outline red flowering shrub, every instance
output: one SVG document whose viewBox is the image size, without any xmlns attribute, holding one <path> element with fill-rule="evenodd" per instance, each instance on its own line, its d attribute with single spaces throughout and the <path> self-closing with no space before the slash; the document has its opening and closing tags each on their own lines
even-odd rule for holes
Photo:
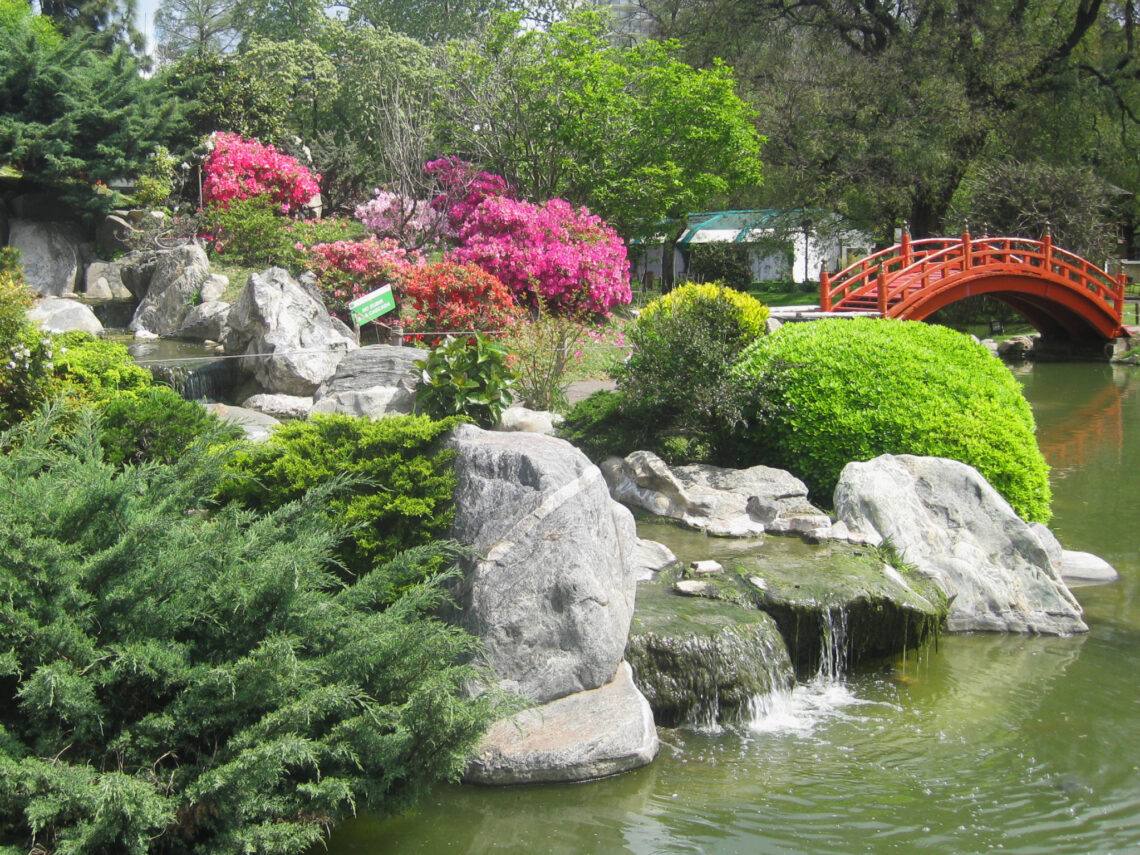
<svg viewBox="0 0 1140 855">
<path fill-rule="evenodd" d="M 415 314 L 405 325 L 407 332 L 435 332 L 496 331 L 511 327 L 518 322 L 522 314 L 510 291 L 499 279 L 475 266 L 442 262 L 413 268 L 406 275 L 403 286 L 406 303 Z M 423 336 L 424 341 L 434 347 L 443 339 L 443 335 Z"/>
<path fill-rule="evenodd" d="M 371 237 L 361 241 L 341 241 L 314 245 L 305 250 L 305 265 L 315 273 L 324 302 L 330 313 L 344 319 L 348 318 L 347 303 L 386 284 L 392 284 L 398 303 L 407 274 L 424 262 L 417 252 L 409 252 L 390 239 L 379 240 Z"/>
<path fill-rule="evenodd" d="M 267 194 L 287 215 L 297 210 L 319 192 L 319 175 L 315 176 L 294 158 L 278 152 L 274 146 L 243 138 L 235 134 L 218 132 L 212 136 L 212 148 L 204 163 L 205 177 L 202 190 L 204 205 L 226 208 L 231 201 Z"/>
<path fill-rule="evenodd" d="M 571 311 L 606 315 L 614 305 L 630 302 L 629 263 L 624 243 L 606 223 L 583 207 L 576 209 L 560 198 L 538 205 L 499 196 L 489 196 L 471 213 L 460 230 L 461 245 L 450 253 L 449 260 L 476 265 L 501 279 L 523 303 L 534 306 L 536 294 L 551 311 Z"/>
<path fill-rule="evenodd" d="M 505 179 L 498 175 L 475 169 L 471 164 L 456 157 L 449 157 L 430 161 L 424 165 L 424 172 L 435 179 L 443 192 L 432 200 L 431 208 L 444 213 L 453 233 L 457 233 L 475 210 L 486 198 L 496 196 L 513 197 L 513 192 Z"/>
</svg>

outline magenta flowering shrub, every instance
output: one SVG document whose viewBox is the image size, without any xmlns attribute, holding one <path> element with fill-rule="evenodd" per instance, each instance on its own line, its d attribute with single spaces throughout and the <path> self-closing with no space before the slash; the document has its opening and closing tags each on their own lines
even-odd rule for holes
<svg viewBox="0 0 1140 855">
<path fill-rule="evenodd" d="M 500 196 L 486 198 L 467 218 L 460 231 L 460 246 L 449 254 L 449 260 L 477 265 L 505 283 L 521 301 L 534 307 L 536 294 L 547 308 L 557 312 L 571 311 L 605 315 L 616 305 L 630 303 L 629 266 L 625 245 L 611 227 L 583 207 L 575 208 L 560 198 L 537 205 Z"/>
<path fill-rule="evenodd" d="M 294 158 L 278 152 L 274 146 L 247 139 L 235 134 L 218 132 L 212 136 L 212 147 L 204 163 L 203 201 L 205 205 L 226 208 L 231 201 L 266 195 L 286 214 L 296 211 L 319 192 L 319 175 L 315 175 Z"/>
<path fill-rule="evenodd" d="M 432 200 L 431 207 L 445 215 L 454 237 L 476 209 L 485 199 L 496 196 L 513 197 L 513 191 L 502 176 L 475 169 L 471 164 L 454 156 L 430 161 L 424 165 L 424 172 L 435 180 L 442 192 Z"/>
<path fill-rule="evenodd" d="M 412 268 L 425 263 L 418 252 L 406 250 L 392 239 L 378 239 L 374 236 L 362 241 L 338 241 L 331 243 L 317 244 L 306 249 L 298 243 L 298 249 L 305 251 L 305 264 L 315 275 L 326 306 L 330 312 L 345 321 L 348 317 L 347 303 L 386 284 L 392 285 L 398 306 L 405 277 Z"/>
<path fill-rule="evenodd" d="M 454 229 L 450 228 L 446 213 L 432 206 L 430 202 L 414 199 L 399 193 L 376 189 L 373 199 L 355 207 L 355 216 L 367 229 L 378 237 L 395 239 L 405 246 L 420 249 L 437 245 L 446 238 L 454 235 Z"/>
</svg>

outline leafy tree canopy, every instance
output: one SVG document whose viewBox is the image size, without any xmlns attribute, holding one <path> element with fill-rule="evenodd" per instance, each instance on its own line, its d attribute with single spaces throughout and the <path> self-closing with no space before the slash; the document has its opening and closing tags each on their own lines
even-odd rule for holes
<svg viewBox="0 0 1140 855">
<path fill-rule="evenodd" d="M 605 18 L 593 12 L 580 12 L 544 31 L 519 29 L 519 14 L 501 16 L 480 41 L 449 45 L 445 64 L 447 81 L 442 102 L 442 141 L 449 150 L 507 177 L 523 195 L 535 199 L 559 197 L 588 207 L 628 237 L 652 234 L 664 219 L 699 209 L 736 188 L 761 182 L 760 137 L 752 124 L 753 112 L 735 93 L 732 71 L 719 61 L 700 71 L 679 60 L 677 44 L 646 42 L 629 48 L 612 45 L 605 36 Z"/>
</svg>

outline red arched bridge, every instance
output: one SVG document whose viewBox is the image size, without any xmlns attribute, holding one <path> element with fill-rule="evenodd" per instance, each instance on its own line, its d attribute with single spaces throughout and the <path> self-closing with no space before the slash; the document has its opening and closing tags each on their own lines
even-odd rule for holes
<svg viewBox="0 0 1140 855">
<path fill-rule="evenodd" d="M 967 231 L 959 238 L 933 238 L 912 241 L 904 230 L 901 243 L 868 256 L 836 274 L 820 273 L 820 301 L 823 312 L 864 312 L 888 318 L 922 320 L 940 308 L 969 296 L 988 294 L 1013 308 L 1044 336 L 1061 339 L 1096 338 L 1111 339 L 1129 335 L 1122 325 L 1125 275 L 1114 276 L 1080 256 L 1053 245 L 1050 233 L 1041 240 L 1015 237 L 971 237 Z"/>
</svg>

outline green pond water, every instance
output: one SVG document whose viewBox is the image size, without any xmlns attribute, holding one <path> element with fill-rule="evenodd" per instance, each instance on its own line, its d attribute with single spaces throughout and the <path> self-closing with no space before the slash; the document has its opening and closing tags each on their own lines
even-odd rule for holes
<svg viewBox="0 0 1140 855">
<path fill-rule="evenodd" d="M 841 681 L 810 681 L 786 695 L 764 700 L 750 725 L 716 733 L 660 729 L 662 749 L 655 763 L 639 772 L 588 784 L 497 789 L 441 786 L 413 812 L 393 819 L 364 816 L 342 826 L 327 849 L 332 855 L 433 852 L 480 853 L 820 853 L 909 852 L 1140 853 L 1140 608 L 1140 370 L 1089 364 L 1044 364 L 1018 371 L 1038 419 L 1039 441 L 1053 468 L 1055 528 L 1067 548 L 1096 552 L 1114 564 L 1123 578 L 1114 584 L 1076 589 L 1092 632 L 1069 638 L 976 635 L 944 637 L 936 648 L 846 675 Z M 706 558 L 741 545 L 646 525 L 643 535 L 669 540 L 682 559 Z M 768 560 L 799 560 L 808 546 L 771 537 L 759 547 Z"/>
</svg>

